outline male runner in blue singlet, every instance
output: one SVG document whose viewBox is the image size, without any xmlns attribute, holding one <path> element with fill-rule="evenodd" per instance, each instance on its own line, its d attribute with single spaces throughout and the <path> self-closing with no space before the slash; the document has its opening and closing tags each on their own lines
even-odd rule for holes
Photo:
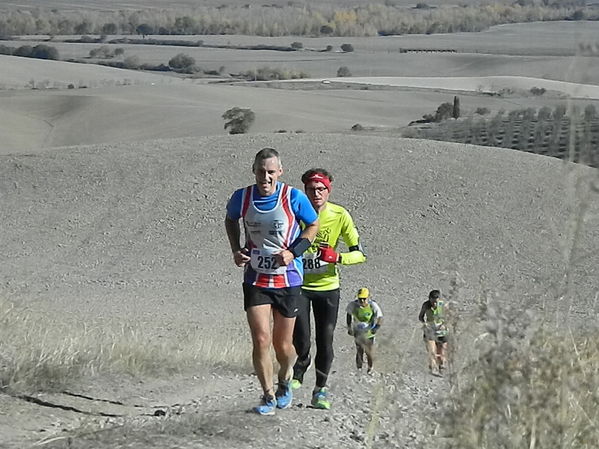
<svg viewBox="0 0 599 449">
<path fill-rule="evenodd" d="M 253 349 L 252 357 L 255 370 L 264 392 L 261 404 L 252 410 L 262 415 L 273 415 L 276 408 L 286 408 L 291 405 L 292 391 L 289 384 L 296 355 L 292 340 L 295 321 L 298 309 L 297 302 L 303 280 L 302 254 L 309 248 L 318 230 L 318 215 L 303 192 L 278 181 L 283 171 L 278 151 L 265 147 L 256 154 L 253 166 L 256 183 L 251 186 L 236 190 L 228 201 L 225 226 L 235 264 L 244 268 L 243 290 L 244 296 L 244 305 L 252 337 Z M 278 389 L 274 392 L 273 377 L 274 368 L 270 356 L 271 342 L 280 367 L 278 374 Z M 244 224 L 245 244 L 241 243 L 240 219 Z M 305 227 L 302 232 L 300 221 Z M 270 323 L 273 319 L 272 333 Z"/>
</svg>

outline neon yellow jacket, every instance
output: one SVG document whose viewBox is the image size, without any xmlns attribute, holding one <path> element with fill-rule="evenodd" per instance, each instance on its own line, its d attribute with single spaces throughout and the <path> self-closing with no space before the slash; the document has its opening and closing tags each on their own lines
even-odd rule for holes
<svg viewBox="0 0 599 449">
<path fill-rule="evenodd" d="M 304 280 L 303 289 L 317 291 L 327 291 L 339 288 L 339 271 L 337 265 L 351 265 L 364 262 L 366 257 L 360 245 L 358 232 L 348 211 L 344 208 L 328 201 L 325 208 L 319 212 L 319 218 L 320 228 L 312 245 L 304 254 Z M 342 261 L 337 264 L 328 264 L 319 260 L 317 256 L 321 243 L 327 243 L 336 250 L 339 242 L 340 236 L 348 249 L 348 252 L 340 253 Z"/>
</svg>

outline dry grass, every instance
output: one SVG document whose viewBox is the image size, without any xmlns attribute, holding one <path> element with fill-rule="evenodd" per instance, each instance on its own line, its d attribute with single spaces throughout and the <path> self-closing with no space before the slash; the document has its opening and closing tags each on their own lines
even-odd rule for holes
<svg viewBox="0 0 599 449">
<path fill-rule="evenodd" d="M 471 361 L 460 372 L 451 374 L 452 388 L 439 424 L 442 436 L 447 437 L 447 447 L 464 449 L 527 448 L 594 448 L 599 439 L 599 349 L 596 344 L 597 332 L 584 333 L 566 332 L 548 323 L 538 322 L 534 313 L 524 313 L 520 310 L 502 310 L 490 302 L 484 312 L 488 318 L 485 324 L 486 330 L 477 343 L 479 358 Z"/>
<path fill-rule="evenodd" d="M 579 260 L 589 257 L 580 241 L 586 224 L 592 220 L 588 206 L 598 198 L 593 179 L 573 179 L 569 201 L 574 206 L 569 219 L 564 223 L 565 231 L 562 238 L 564 272 L 563 279 L 555 281 L 555 309 L 551 311 L 543 305 L 527 304 L 526 299 L 515 301 L 487 291 L 482 294 L 474 319 L 450 317 L 454 335 L 452 357 L 454 361 L 449 377 L 450 389 L 441 412 L 433 424 L 442 446 L 453 449 L 562 448 L 590 449 L 596 447 L 599 440 L 599 347 L 596 342 L 599 334 L 596 318 L 598 292 L 594 298 L 580 298 L 573 278 L 579 267 Z M 570 321 L 573 302 L 587 303 L 585 315 Z M 449 299 L 458 299 L 460 282 L 453 281 Z"/>
<path fill-rule="evenodd" d="M 30 312 L 6 301 L 0 301 L 0 388 L 7 391 L 57 391 L 71 385 L 84 375 L 99 375 L 109 373 L 137 376 L 158 376 L 203 367 L 217 366 L 236 370 L 248 368 L 249 344 L 246 339 L 219 341 L 190 334 L 179 338 L 157 338 L 132 325 L 123 324 L 117 331 L 89 327 L 85 325 L 74 327 L 44 321 Z"/>
</svg>

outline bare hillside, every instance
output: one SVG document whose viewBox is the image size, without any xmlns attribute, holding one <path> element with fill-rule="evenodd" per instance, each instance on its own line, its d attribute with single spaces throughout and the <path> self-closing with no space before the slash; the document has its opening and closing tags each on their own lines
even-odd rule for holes
<svg viewBox="0 0 599 449">
<path fill-rule="evenodd" d="M 76 392 L 148 405 L 179 402 L 164 419 L 143 415 L 141 408 L 128 418 L 107 420 L 94 412 L 87 419 L 102 424 L 103 431 L 69 433 L 68 447 L 263 447 L 266 443 L 288 448 L 291 440 L 301 447 L 363 447 L 369 440 L 376 447 L 412 447 L 427 440 L 424 426 L 446 381 L 427 377 L 415 322 L 421 301 L 432 287 L 450 293 L 466 323 L 476 314 L 476 302 L 490 292 L 504 307 L 524 303 L 539 314 L 558 312 L 565 324 L 580 325 L 592 313 L 599 277 L 596 255 L 599 249 L 599 181 L 596 169 L 514 151 L 425 141 L 353 136 L 304 134 L 193 138 L 62 148 L 40 154 L 0 156 L 0 200 L 3 249 L 0 296 L 45 317 L 44 322 L 66 325 L 77 323 L 108 328 L 131 322 L 151 338 L 176 339 L 185 334 L 203 342 L 215 336 L 248 338 L 241 298 L 241 272 L 232 263 L 223 227 L 225 202 L 234 189 L 253 182 L 250 166 L 255 152 L 266 145 L 280 149 L 285 169 L 284 180 L 298 187 L 302 171 L 315 165 L 330 169 L 336 175 L 331 199 L 351 210 L 366 246 L 368 263 L 343 270 L 342 304 L 350 300 L 357 287 L 369 286 L 387 314 L 381 341 L 380 375 L 368 380 L 354 377 L 352 344 L 341 326 L 337 336 L 337 356 L 331 382 L 335 407 L 328 415 L 305 407 L 309 389 L 298 391 L 296 406 L 267 421 L 245 414 L 258 397 L 257 384 L 250 372 L 221 366 L 197 367 L 205 376 L 175 377 L 141 384 L 122 379 L 108 385 L 100 379 L 86 379 Z M 14 448 L 48 437 L 46 447 L 67 447 L 63 431 L 71 432 L 81 415 L 71 410 L 53 410 L 0 395 L 2 407 L 36 419 L 38 431 L 9 413 L 0 419 L 0 430 Z M 73 405 L 74 400 L 62 395 L 51 400 Z M 96 402 L 104 413 L 119 405 Z M 368 417 L 376 411 L 378 424 L 372 428 Z M 382 391 L 392 400 L 376 402 Z"/>
</svg>

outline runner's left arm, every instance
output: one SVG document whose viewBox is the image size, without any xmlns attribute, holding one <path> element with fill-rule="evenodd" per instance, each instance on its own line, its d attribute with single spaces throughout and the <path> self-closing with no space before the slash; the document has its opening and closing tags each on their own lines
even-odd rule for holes
<svg viewBox="0 0 599 449">
<path fill-rule="evenodd" d="M 383 314 L 382 310 L 379 305 L 375 302 L 372 302 L 371 306 L 372 306 L 374 313 L 373 321 L 373 325 L 371 331 L 374 333 L 376 333 L 378 329 L 379 329 L 383 322 Z"/>
<path fill-rule="evenodd" d="M 340 253 L 340 258 L 339 263 L 343 265 L 350 265 L 362 263 L 366 261 L 366 255 L 360 242 L 360 238 L 351 216 L 347 210 L 345 210 L 342 219 L 341 236 L 348 249 L 348 252 Z"/>
</svg>

